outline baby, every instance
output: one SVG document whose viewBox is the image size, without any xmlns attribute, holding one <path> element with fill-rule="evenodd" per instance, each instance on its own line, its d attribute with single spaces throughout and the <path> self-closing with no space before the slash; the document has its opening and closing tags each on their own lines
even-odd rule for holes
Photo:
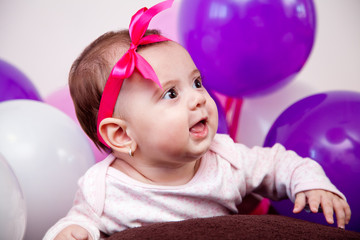
<svg viewBox="0 0 360 240">
<path fill-rule="evenodd" d="M 112 151 L 107 158 L 93 166 L 79 181 L 79 187 L 73 206 L 67 216 L 54 225 L 47 233 L 44 239 L 99 239 L 102 233 L 109 235 L 126 229 L 158 222 L 177 221 L 193 218 L 235 214 L 238 206 L 246 195 L 254 192 L 273 199 L 290 198 L 295 204 L 293 211 L 298 214 L 308 203 L 312 212 L 317 213 L 320 204 L 328 223 L 334 223 L 333 215 L 335 211 L 338 227 L 343 228 L 349 222 L 351 213 L 345 198 L 328 179 L 319 165 L 311 159 L 303 158 L 277 144 L 270 148 L 257 147 L 250 149 L 240 144 L 234 143 L 229 136 L 217 134 L 218 118 L 216 104 L 204 87 L 201 75 L 187 51 L 180 45 L 159 35 L 157 31 L 147 29 L 148 23 L 154 15 L 171 6 L 172 0 L 167 0 L 149 9 L 141 9 L 132 18 L 129 31 L 123 31 L 106 33 L 89 45 L 74 63 L 70 72 L 69 83 L 78 118 L 84 130 L 98 147 Z"/>
</svg>

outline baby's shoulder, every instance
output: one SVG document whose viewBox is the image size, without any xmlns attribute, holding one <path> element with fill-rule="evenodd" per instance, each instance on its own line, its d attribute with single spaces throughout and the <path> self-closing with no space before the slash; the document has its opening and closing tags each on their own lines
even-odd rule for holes
<svg viewBox="0 0 360 240">
<path fill-rule="evenodd" d="M 228 135 L 224 134 L 216 134 L 212 143 L 210 147 L 210 150 L 218 155 L 219 155 L 226 159 L 237 157 L 239 157 L 240 153 L 247 150 L 247 147 L 244 145 L 239 143 L 235 143 L 233 139 Z"/>
<path fill-rule="evenodd" d="M 85 174 L 79 179 L 79 187 L 89 189 L 94 188 L 96 189 L 101 183 L 101 185 L 105 183 L 105 179 L 107 171 L 110 165 L 113 161 L 114 160 L 114 156 L 113 155 L 109 155 L 109 156 L 100 162 L 99 162 L 95 164 L 87 170 Z"/>
<path fill-rule="evenodd" d="M 270 147 L 265 147 L 257 146 L 249 147 L 241 143 L 234 142 L 234 140 L 229 136 L 225 134 L 216 134 L 212 143 L 209 149 L 221 155 L 227 153 L 227 155 L 240 157 L 238 156 L 244 157 L 249 157 L 259 155 L 269 154 L 273 154 L 281 152 L 290 152 L 292 151 L 287 151 L 282 145 L 278 143 L 274 144 L 274 146 Z"/>
<path fill-rule="evenodd" d="M 108 169 L 114 158 L 111 154 L 106 159 L 94 165 L 90 168 L 87 171 L 79 180 L 79 190 L 77 196 L 78 200 L 82 202 L 86 202 L 92 209 L 96 214 L 100 216 L 103 210 L 105 198 L 106 184 L 106 177 Z"/>
<path fill-rule="evenodd" d="M 256 159 L 270 157 L 275 155 L 278 153 L 286 151 L 286 149 L 279 144 L 275 144 L 272 148 L 266 148 L 258 146 L 251 147 L 251 148 L 243 144 L 234 142 L 230 136 L 223 134 L 217 134 L 214 139 L 210 147 L 210 151 L 219 156 L 224 160 L 228 161 L 234 166 L 240 167 L 242 164 L 246 164 L 250 162 L 254 163 Z"/>
<path fill-rule="evenodd" d="M 241 148 L 244 146 L 241 144 L 235 143 L 231 137 L 225 134 L 216 134 L 212 143 L 209 150 L 211 154 L 215 155 L 218 160 L 217 161 L 230 163 L 232 166 L 238 168 L 240 163 L 239 159 L 241 154 Z"/>
<path fill-rule="evenodd" d="M 221 152 L 226 149 L 228 150 L 233 148 L 235 143 L 234 142 L 232 138 L 228 135 L 224 134 L 216 134 L 211 144 L 210 149 L 211 150 L 214 152 Z"/>
</svg>

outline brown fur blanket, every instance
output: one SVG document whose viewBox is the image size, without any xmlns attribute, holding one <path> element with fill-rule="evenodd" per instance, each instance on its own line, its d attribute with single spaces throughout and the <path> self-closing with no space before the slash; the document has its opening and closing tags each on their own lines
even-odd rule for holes
<svg viewBox="0 0 360 240">
<path fill-rule="evenodd" d="M 175 240 L 202 239 L 206 240 L 213 239 L 360 239 L 360 233 L 308 222 L 306 221 L 278 215 L 231 215 L 217 217 L 198 219 L 193 219 L 177 222 L 170 222 L 151 224 L 151 225 L 130 229 L 114 234 L 106 239 L 111 240 L 144 239 L 159 240 L 170 239 Z"/>
</svg>

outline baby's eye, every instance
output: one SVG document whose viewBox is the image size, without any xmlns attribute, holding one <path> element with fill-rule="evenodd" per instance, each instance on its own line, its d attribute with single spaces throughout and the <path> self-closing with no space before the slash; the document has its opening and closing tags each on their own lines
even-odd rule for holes
<svg viewBox="0 0 360 240">
<path fill-rule="evenodd" d="M 193 88 L 202 88 L 202 82 L 201 78 L 197 78 L 193 83 Z"/>
<path fill-rule="evenodd" d="M 177 91 L 173 88 L 170 89 L 164 94 L 163 99 L 173 99 L 177 97 L 178 95 Z"/>
</svg>

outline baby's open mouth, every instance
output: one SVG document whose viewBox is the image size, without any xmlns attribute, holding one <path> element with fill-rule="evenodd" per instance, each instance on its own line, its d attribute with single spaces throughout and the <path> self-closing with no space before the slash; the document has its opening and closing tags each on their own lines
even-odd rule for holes
<svg viewBox="0 0 360 240">
<path fill-rule="evenodd" d="M 191 127 L 190 130 L 191 133 L 201 133 L 205 131 L 203 130 L 205 130 L 207 126 L 206 125 L 207 122 L 206 119 L 204 119 L 200 121 Z"/>
</svg>

